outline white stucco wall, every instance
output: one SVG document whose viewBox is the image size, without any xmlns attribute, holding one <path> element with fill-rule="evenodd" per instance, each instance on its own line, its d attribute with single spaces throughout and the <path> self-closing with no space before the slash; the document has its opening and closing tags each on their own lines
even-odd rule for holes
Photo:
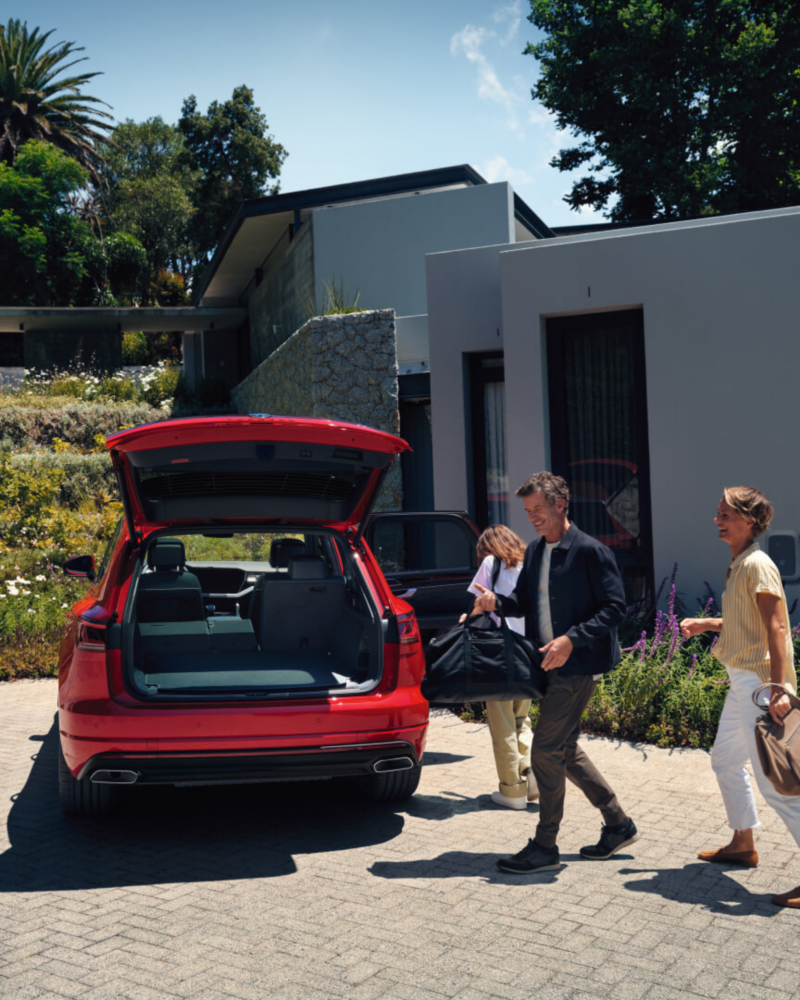
<svg viewBox="0 0 800 1000">
<path fill-rule="evenodd" d="M 426 313 L 425 254 L 465 247 L 514 242 L 513 190 L 504 182 L 321 208 L 314 212 L 314 265 L 317 301 L 322 303 L 324 296 L 323 282 L 335 276 L 343 283 L 346 295 L 353 296 L 360 291 L 359 303 L 364 309 L 393 308 L 400 317 Z"/>
<path fill-rule="evenodd" d="M 705 578 L 721 591 L 728 555 L 711 522 L 723 484 L 747 483 L 763 490 L 777 507 L 773 529 L 800 529 L 800 482 L 794 467 L 797 384 L 800 373 L 800 290 L 795 263 L 800 242 L 800 210 L 792 209 L 623 233 L 618 235 L 538 242 L 523 248 L 495 248 L 428 259 L 435 485 L 437 506 L 463 506 L 468 496 L 464 414 L 463 351 L 495 349 L 490 327 L 499 320 L 505 357 L 509 481 L 512 489 L 535 469 L 547 467 L 549 436 L 542 334 L 546 316 L 641 306 L 644 317 L 655 570 L 656 582 L 679 561 L 679 585 L 689 600 L 702 593 Z M 519 506 L 512 501 L 511 526 L 527 539 L 532 534 Z M 482 314 L 473 315 L 472 289 L 483 300 Z M 791 601 L 800 585 L 786 586 Z M 462 414 L 451 432 L 446 422 Z"/>
</svg>

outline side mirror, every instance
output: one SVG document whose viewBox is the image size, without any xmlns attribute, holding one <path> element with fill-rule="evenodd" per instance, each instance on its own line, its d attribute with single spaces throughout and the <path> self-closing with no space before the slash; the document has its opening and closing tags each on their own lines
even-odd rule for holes
<svg viewBox="0 0 800 1000">
<path fill-rule="evenodd" d="M 92 582 L 95 578 L 95 563 L 93 555 L 85 555 L 71 558 L 64 564 L 63 569 L 65 574 L 72 577 L 87 578 Z"/>
</svg>

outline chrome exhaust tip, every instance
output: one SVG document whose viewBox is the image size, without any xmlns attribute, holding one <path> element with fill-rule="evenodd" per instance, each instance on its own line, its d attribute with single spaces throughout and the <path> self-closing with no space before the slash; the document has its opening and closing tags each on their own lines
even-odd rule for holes
<svg viewBox="0 0 800 1000">
<path fill-rule="evenodd" d="M 373 765 L 373 771 L 378 773 L 411 769 L 415 766 L 414 761 L 406 756 L 401 757 L 378 760 Z"/>
<path fill-rule="evenodd" d="M 90 778 L 91 783 L 96 784 L 108 784 L 112 785 L 129 784 L 133 784 L 137 782 L 140 776 L 139 772 L 127 770 L 98 770 L 93 773 Z"/>
</svg>

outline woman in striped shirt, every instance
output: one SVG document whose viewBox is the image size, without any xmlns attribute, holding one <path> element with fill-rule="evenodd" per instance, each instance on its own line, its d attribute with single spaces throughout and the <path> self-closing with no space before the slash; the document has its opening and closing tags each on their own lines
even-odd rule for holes
<svg viewBox="0 0 800 1000">
<path fill-rule="evenodd" d="M 700 860 L 756 867 L 758 863 L 753 831 L 760 827 L 746 763 L 750 760 L 763 798 L 777 811 L 800 847 L 800 797 L 786 797 L 777 792 L 763 773 L 758 759 L 754 731 L 756 718 L 760 711 L 752 702 L 752 693 L 762 684 L 773 683 L 767 710 L 777 724 L 790 709 L 790 702 L 782 688 L 788 684 L 796 688 L 792 642 L 788 611 L 779 571 L 772 560 L 761 549 L 755 538 L 764 532 L 772 519 L 773 507 L 759 491 L 746 487 L 725 488 L 715 519 L 720 538 L 729 545 L 732 557 L 722 598 L 722 618 L 683 619 L 680 627 L 685 638 L 709 630 L 721 633 L 713 653 L 725 666 L 731 681 L 712 752 L 712 766 L 716 774 L 733 836 L 728 846 L 700 852 Z M 800 885 L 792 891 L 771 897 L 776 905 L 800 908 Z"/>
</svg>

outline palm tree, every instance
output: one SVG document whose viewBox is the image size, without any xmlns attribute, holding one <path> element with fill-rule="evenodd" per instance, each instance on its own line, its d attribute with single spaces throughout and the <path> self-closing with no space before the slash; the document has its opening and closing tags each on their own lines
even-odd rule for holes
<svg viewBox="0 0 800 1000">
<path fill-rule="evenodd" d="M 80 162 L 97 180 L 97 167 L 104 161 L 95 148 L 95 142 L 105 139 L 114 117 L 98 106 L 110 107 L 99 99 L 82 93 L 80 88 L 100 73 L 94 72 L 68 76 L 61 75 L 78 63 L 86 60 L 86 56 L 64 61 L 84 49 L 69 41 L 45 47 L 52 30 L 41 34 L 38 27 L 29 32 L 26 23 L 11 18 L 6 26 L 0 25 L 0 161 L 12 164 L 19 148 L 26 140 L 34 138 L 49 141 Z"/>
</svg>

